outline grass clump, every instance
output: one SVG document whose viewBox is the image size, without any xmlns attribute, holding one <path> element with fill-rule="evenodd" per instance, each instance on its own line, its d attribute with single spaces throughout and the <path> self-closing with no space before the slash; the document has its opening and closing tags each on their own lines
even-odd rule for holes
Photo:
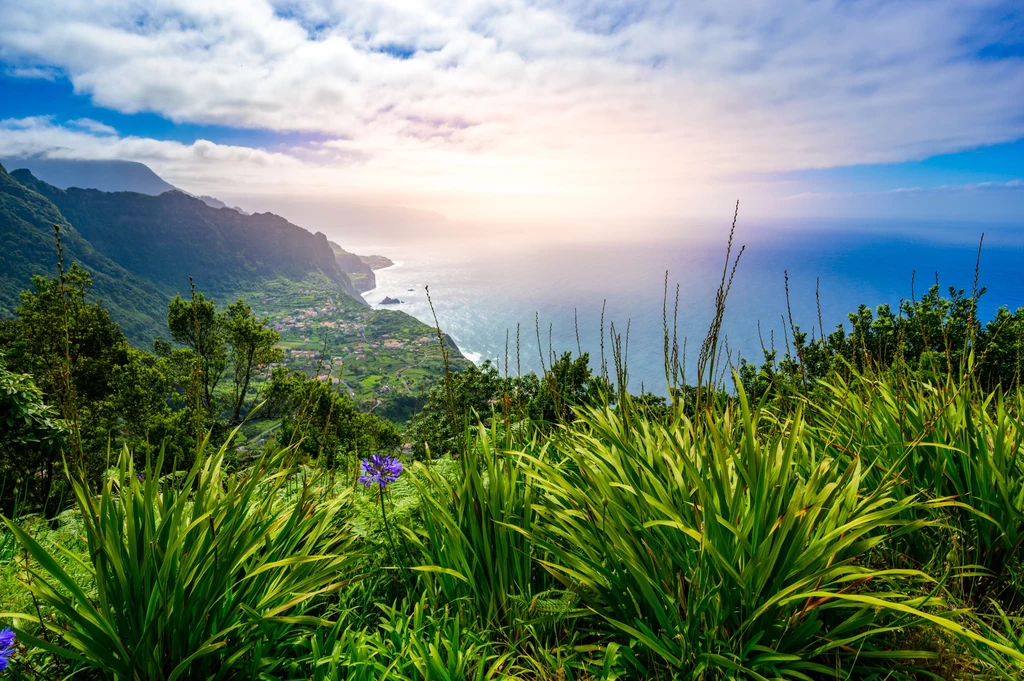
<svg viewBox="0 0 1024 681">
<path fill-rule="evenodd" d="M 351 534 L 344 523 L 349 501 L 345 494 L 326 495 L 319 476 L 297 480 L 288 461 L 290 450 L 266 454 L 253 468 L 233 475 L 223 472 L 224 449 L 198 461 L 180 480 L 157 478 L 160 462 L 137 474 L 126 451 L 114 476 L 109 476 L 98 496 L 79 481 L 73 483 L 88 549 L 86 556 L 45 548 L 16 523 L 8 520 L 6 525 L 32 559 L 27 588 L 41 608 L 36 615 L 21 614 L 20 640 L 113 679 L 253 678 L 272 673 L 278 665 L 279 648 L 286 644 L 297 627 L 321 623 L 307 608 L 314 599 L 342 587 L 354 572 Z M 74 575 L 62 566 L 61 553 L 83 568 Z"/>
<path fill-rule="evenodd" d="M 808 436 L 801 413 L 779 424 L 749 405 L 741 389 L 736 405 L 725 408 L 717 419 L 696 425 L 684 417 L 668 427 L 636 419 L 632 423 L 610 409 L 583 414 L 580 427 L 553 441 L 560 458 L 546 460 L 525 451 L 524 462 L 546 499 L 532 535 L 551 556 L 543 565 L 567 586 L 577 589 L 584 605 L 630 641 L 639 671 L 653 679 L 662 670 L 674 670 L 664 678 L 727 678 L 731 676 L 777 678 L 824 674 L 840 678 L 859 678 L 877 672 L 889 659 L 928 654 L 885 650 L 889 632 L 922 623 L 918 610 L 942 606 L 929 577 L 920 571 L 872 567 L 869 558 L 879 545 L 920 530 L 928 521 L 904 519 L 921 513 L 926 504 L 913 495 L 903 496 L 894 481 L 868 487 L 860 460 L 841 465 Z"/>
</svg>

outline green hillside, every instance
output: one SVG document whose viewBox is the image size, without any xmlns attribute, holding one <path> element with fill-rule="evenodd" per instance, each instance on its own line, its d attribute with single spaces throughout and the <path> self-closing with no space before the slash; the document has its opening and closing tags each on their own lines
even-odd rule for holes
<svg viewBox="0 0 1024 681">
<path fill-rule="evenodd" d="M 20 292 L 29 287 L 32 275 L 57 274 L 57 263 L 53 225 L 60 225 L 65 262 L 77 262 L 91 272 L 95 291 L 128 336 L 135 341 L 154 338 L 164 326 L 166 315 L 166 298 L 153 283 L 131 273 L 92 246 L 68 221 L 58 208 L 47 198 L 18 182 L 0 165 L 0 240 L 3 244 L 0 272 L 0 317 L 12 317 L 19 302 Z"/>
<path fill-rule="evenodd" d="M 42 182 L 26 170 L 18 170 L 12 174 L 17 181 L 49 198 L 90 243 L 134 274 L 147 278 L 169 295 L 188 290 L 190 275 L 198 287 L 210 294 L 223 296 L 244 289 L 251 289 L 257 281 L 281 278 L 299 280 L 321 272 L 345 293 L 359 300 L 358 292 L 336 262 L 326 237 L 321 233 L 313 234 L 275 214 L 243 215 L 233 210 L 213 208 L 202 201 L 177 191 L 152 196 L 128 192 L 111 193 L 73 188 L 62 190 Z"/>
</svg>

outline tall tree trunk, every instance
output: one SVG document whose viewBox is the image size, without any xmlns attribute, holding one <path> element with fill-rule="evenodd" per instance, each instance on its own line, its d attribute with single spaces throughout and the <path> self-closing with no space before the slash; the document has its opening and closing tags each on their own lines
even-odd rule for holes
<svg viewBox="0 0 1024 681">
<path fill-rule="evenodd" d="M 240 391 L 236 380 L 236 396 L 234 408 L 233 423 L 237 424 L 241 422 L 240 412 L 244 404 L 246 394 L 252 372 L 255 349 L 252 349 L 248 354 L 245 371 Z"/>
</svg>

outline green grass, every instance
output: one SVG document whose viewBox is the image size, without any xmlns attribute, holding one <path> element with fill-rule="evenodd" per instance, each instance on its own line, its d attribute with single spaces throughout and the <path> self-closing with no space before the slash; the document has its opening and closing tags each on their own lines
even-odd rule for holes
<svg viewBox="0 0 1024 681">
<path fill-rule="evenodd" d="M 237 439 L 250 442 L 245 457 L 233 461 L 230 446 L 200 452 L 192 469 L 157 479 L 158 461 L 139 482 L 126 452 L 98 490 L 75 485 L 77 507 L 50 523 L 36 516 L 8 520 L 0 537 L 0 598 L 21 642 L 15 673 L 24 678 L 222 679 L 226 678 L 561 681 L 688 680 L 1018 679 L 1024 669 L 1024 390 L 982 387 L 969 352 L 943 375 L 904 365 L 858 370 L 839 361 L 822 379 L 795 382 L 751 401 L 737 380 L 734 391 L 698 388 L 663 411 L 646 411 L 627 393 L 575 411 L 575 418 L 553 426 L 516 415 L 467 415 L 459 457 L 409 462 L 399 480 L 382 491 L 359 484 L 360 461 L 342 456 L 330 470 L 272 442 L 273 419 L 251 420 L 240 427 Z M 370 397 L 395 384 L 395 371 L 413 385 L 432 376 L 441 359 L 409 367 L 409 351 L 372 347 L 360 337 L 364 358 L 345 363 L 345 383 Z"/>
<path fill-rule="evenodd" d="M 347 495 L 325 495 L 319 476 L 296 481 L 288 466 L 288 449 L 263 457 L 254 470 L 238 476 L 222 473 L 224 449 L 197 463 L 181 480 L 158 480 L 154 473 L 161 465 L 145 468 L 146 479 L 140 482 L 126 452 L 115 475 L 109 476 L 98 499 L 80 483 L 74 485 L 89 550 L 85 557 L 43 546 L 18 523 L 6 523 L 36 564 L 28 590 L 50 611 L 41 618 L 22 612 L 16 632 L 22 641 L 113 679 L 229 678 L 239 676 L 273 675 L 282 664 L 278 650 L 296 628 L 320 621 L 308 612 L 309 601 L 342 587 L 352 574 L 351 534 L 335 520 L 346 515 Z M 70 572 L 63 567 L 60 556 L 69 556 L 80 569 Z M 265 635 L 275 640 L 269 646 L 261 640 Z"/>
<path fill-rule="evenodd" d="M 32 517 L 8 526 L 26 549 L 6 551 L 0 579 L 7 610 L 20 612 L 19 634 L 35 651 L 25 659 L 40 669 L 91 670 L 116 678 L 229 678 L 233 674 L 281 674 L 283 678 L 498 679 L 816 679 L 1017 678 L 1024 667 L 1021 534 L 1024 530 L 1022 392 L 985 394 L 968 377 L 939 386 L 887 373 L 819 383 L 798 401 L 749 403 L 743 393 L 710 401 L 703 412 L 689 415 L 682 407 L 657 422 L 621 405 L 584 410 L 570 426 L 550 431 L 525 423 L 469 429 L 463 457 L 412 464 L 384 498 L 358 484 L 358 461 L 326 472 L 289 460 L 287 449 L 228 477 L 218 471 L 221 453 L 201 461 L 186 480 L 135 482 L 126 458 L 97 497 L 79 487 L 79 510 L 64 515 L 54 529 Z M 31 593 L 38 601 L 50 642 L 42 638 Z M 28 551 L 33 576 L 29 590 L 20 562 Z M 246 424 L 247 436 L 268 426 L 265 421 Z"/>
</svg>

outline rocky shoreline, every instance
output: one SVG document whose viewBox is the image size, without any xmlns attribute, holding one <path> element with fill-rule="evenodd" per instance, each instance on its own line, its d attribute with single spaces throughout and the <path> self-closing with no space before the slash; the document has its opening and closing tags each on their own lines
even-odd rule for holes
<svg viewBox="0 0 1024 681">
<path fill-rule="evenodd" d="M 385 256 L 377 255 L 368 255 L 364 256 L 355 254 L 346 250 L 334 242 L 329 242 L 339 266 L 349 277 L 356 290 L 360 295 L 377 287 L 374 271 L 392 266 L 394 262 Z"/>
</svg>

